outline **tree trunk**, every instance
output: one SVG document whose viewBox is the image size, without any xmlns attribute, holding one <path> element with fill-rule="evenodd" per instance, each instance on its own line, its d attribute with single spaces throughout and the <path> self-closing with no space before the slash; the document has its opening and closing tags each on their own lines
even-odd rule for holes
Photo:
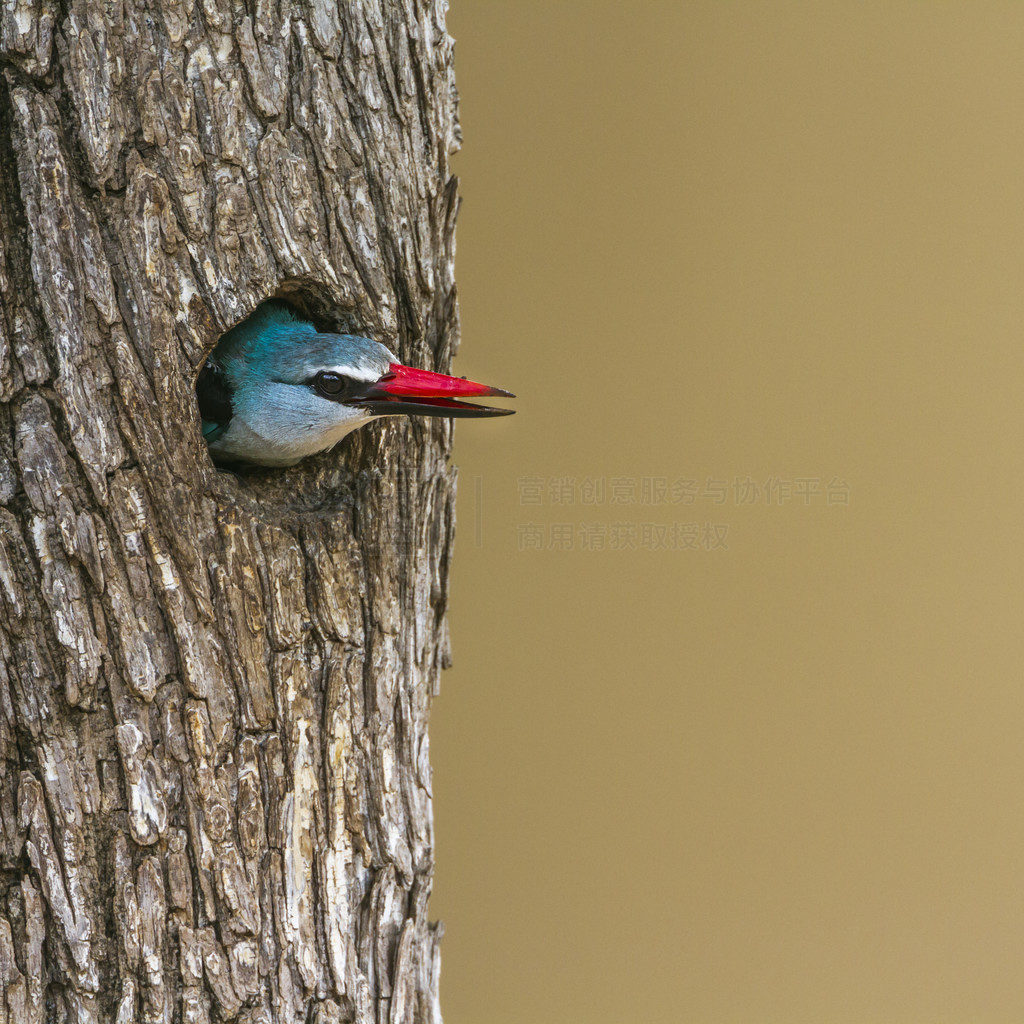
<svg viewBox="0 0 1024 1024">
<path fill-rule="evenodd" d="M 193 386 L 197 369 L 220 334 L 271 295 L 292 297 L 326 328 L 352 329 L 386 343 L 412 364 L 446 370 L 458 335 L 452 256 L 456 190 L 447 164 L 458 138 L 445 0 L 162 0 L 7 0 L 0 9 L 0 665 L 0 1021 L 438 1022 L 439 929 L 426 918 L 433 859 L 427 712 L 447 650 L 445 611 L 454 499 L 449 420 L 377 423 L 297 468 L 234 475 L 214 469 L 201 438 Z"/>
</svg>

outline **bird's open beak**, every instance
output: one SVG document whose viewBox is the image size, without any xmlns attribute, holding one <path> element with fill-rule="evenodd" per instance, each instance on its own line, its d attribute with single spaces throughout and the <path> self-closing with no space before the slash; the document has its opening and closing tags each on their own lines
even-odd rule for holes
<svg viewBox="0 0 1024 1024">
<path fill-rule="evenodd" d="M 348 400 L 348 404 L 356 404 L 371 411 L 376 415 L 410 414 L 446 417 L 487 417 L 513 414 L 514 410 L 476 405 L 457 400 L 466 397 L 492 396 L 515 397 L 510 392 L 447 375 L 391 363 L 388 372 L 372 385 L 356 400 Z"/>
</svg>

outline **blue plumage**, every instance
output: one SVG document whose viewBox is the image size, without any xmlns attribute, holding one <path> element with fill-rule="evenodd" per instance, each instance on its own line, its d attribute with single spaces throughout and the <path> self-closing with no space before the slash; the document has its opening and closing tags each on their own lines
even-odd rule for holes
<svg viewBox="0 0 1024 1024">
<path fill-rule="evenodd" d="M 349 432 L 381 416 L 406 413 L 435 416 L 490 416 L 511 413 L 456 401 L 455 395 L 509 394 L 461 379 L 402 366 L 388 348 L 365 337 L 319 333 L 313 324 L 284 302 L 266 302 L 222 337 L 201 370 L 196 387 L 203 433 L 215 461 L 285 466 L 334 445 Z"/>
</svg>

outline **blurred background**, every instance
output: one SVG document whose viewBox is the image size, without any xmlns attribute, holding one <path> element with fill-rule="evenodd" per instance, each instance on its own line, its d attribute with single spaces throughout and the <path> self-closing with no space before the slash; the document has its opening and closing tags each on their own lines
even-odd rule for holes
<svg viewBox="0 0 1024 1024">
<path fill-rule="evenodd" d="M 454 371 L 516 391 L 516 417 L 457 430 L 459 521 L 450 617 L 455 661 L 431 715 L 438 867 L 432 914 L 446 921 L 441 992 L 446 1024 L 1018 1022 L 1024 1018 L 1024 569 L 1021 393 L 1024 367 L 1024 5 L 1015 3 L 454 1 L 451 12 L 464 139 L 457 265 L 464 343 Z"/>
</svg>

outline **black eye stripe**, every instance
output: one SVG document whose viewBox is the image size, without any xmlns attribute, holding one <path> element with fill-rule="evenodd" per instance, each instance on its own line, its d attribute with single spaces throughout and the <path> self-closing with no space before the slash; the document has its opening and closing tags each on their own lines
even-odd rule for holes
<svg viewBox="0 0 1024 1024">
<path fill-rule="evenodd" d="M 329 394 L 338 394 L 345 388 L 345 380 L 341 375 L 331 372 L 320 372 L 316 378 L 316 385 L 322 391 Z"/>
<path fill-rule="evenodd" d="M 354 392 L 360 387 L 361 382 L 332 371 L 320 371 L 309 383 L 312 388 L 323 397 L 331 399 L 338 399 Z"/>
</svg>

